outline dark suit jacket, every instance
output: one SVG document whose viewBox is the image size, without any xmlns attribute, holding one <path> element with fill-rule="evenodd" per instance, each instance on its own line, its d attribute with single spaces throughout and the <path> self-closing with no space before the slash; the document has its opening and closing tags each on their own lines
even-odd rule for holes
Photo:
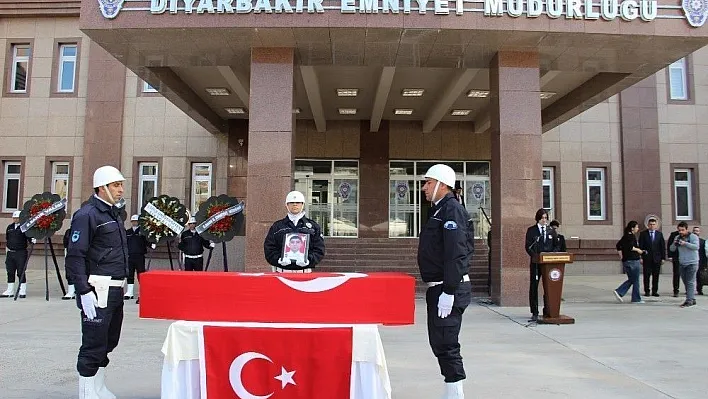
<svg viewBox="0 0 708 399">
<path fill-rule="evenodd" d="M 560 234 L 558 234 L 558 243 L 556 248 L 555 249 L 556 252 L 567 252 L 567 248 L 565 239 L 564 235 Z"/>
<path fill-rule="evenodd" d="M 677 234 L 678 236 L 678 231 L 673 231 L 670 235 L 667 241 L 666 242 L 667 252 L 666 250 L 667 257 L 672 258 L 673 263 L 678 261 L 678 252 L 676 251 L 671 251 L 669 247 L 674 240 Z"/>
<path fill-rule="evenodd" d="M 538 227 L 535 223 L 527 229 L 525 243 L 525 247 L 527 254 L 532 257 L 535 254 L 542 252 L 554 252 L 558 246 L 558 236 L 556 232 L 548 226 L 546 226 L 546 235 L 551 235 L 550 239 L 547 238 L 545 244 L 543 241 Z"/>
<path fill-rule="evenodd" d="M 659 263 L 666 258 L 666 254 L 667 246 L 661 231 L 655 230 L 653 243 L 648 230 L 643 230 L 639 236 L 639 247 L 643 250 L 648 251 L 649 254 L 643 255 L 644 259 L 649 259 L 654 261 L 655 263 Z"/>
</svg>

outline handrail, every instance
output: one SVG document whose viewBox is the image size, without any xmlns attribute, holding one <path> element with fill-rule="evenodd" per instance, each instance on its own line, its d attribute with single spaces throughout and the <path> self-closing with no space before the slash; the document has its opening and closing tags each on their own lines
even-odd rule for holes
<svg viewBox="0 0 708 399">
<path fill-rule="evenodd" d="M 490 226 L 492 225 L 490 218 L 487 215 L 483 207 L 481 205 L 479 208 L 482 212 L 482 213 Z"/>
</svg>

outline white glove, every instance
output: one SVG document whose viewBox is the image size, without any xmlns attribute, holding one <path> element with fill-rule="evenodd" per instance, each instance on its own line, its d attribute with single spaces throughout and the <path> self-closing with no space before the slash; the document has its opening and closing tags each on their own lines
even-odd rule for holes
<svg viewBox="0 0 708 399">
<path fill-rule="evenodd" d="M 210 241 L 209 247 L 212 248 L 216 247 L 215 246 L 215 243 L 212 241 Z"/>
<path fill-rule="evenodd" d="M 282 266 L 287 266 L 291 265 L 291 260 L 286 258 L 280 258 L 278 261 L 278 263 Z"/>
<path fill-rule="evenodd" d="M 454 301 L 454 295 L 450 295 L 443 292 L 439 297 L 438 308 L 438 316 L 441 318 L 445 318 L 450 315 Z"/>
<path fill-rule="evenodd" d="M 31 238 L 31 240 L 32 244 L 36 244 L 37 242 L 36 238 Z"/>
<path fill-rule="evenodd" d="M 296 262 L 296 265 L 301 267 L 305 267 L 309 265 L 309 260 L 299 260 L 299 258 Z"/>
<path fill-rule="evenodd" d="M 96 307 L 98 303 L 98 301 L 95 293 L 93 291 L 86 294 L 81 295 L 81 301 L 82 309 L 84 313 L 89 320 L 93 320 L 97 315 L 96 311 Z"/>
<path fill-rule="evenodd" d="M 156 249 L 156 245 L 157 244 L 153 243 L 150 245 L 151 249 L 155 250 Z"/>
</svg>

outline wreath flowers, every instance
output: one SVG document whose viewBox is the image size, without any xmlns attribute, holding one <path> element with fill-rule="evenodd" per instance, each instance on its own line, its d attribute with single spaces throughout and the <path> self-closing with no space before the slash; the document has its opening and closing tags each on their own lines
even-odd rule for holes
<svg viewBox="0 0 708 399">
<path fill-rule="evenodd" d="M 20 214 L 20 223 L 34 222 L 30 228 L 24 233 L 28 237 L 40 240 L 51 236 L 61 228 L 63 220 L 66 216 L 66 202 L 60 203 L 62 201 L 59 195 L 49 192 L 45 192 L 41 194 L 36 194 L 29 200 L 24 203 L 23 208 Z M 37 220 L 32 220 L 38 216 Z"/>
<path fill-rule="evenodd" d="M 200 209 L 195 216 L 197 223 L 197 230 L 203 238 L 216 242 L 226 242 L 231 240 L 241 228 L 243 221 L 243 203 L 236 198 L 223 194 L 218 196 L 212 196 L 200 205 Z"/>
<path fill-rule="evenodd" d="M 179 236 L 188 219 L 186 208 L 176 197 L 172 197 L 165 195 L 161 195 L 158 197 L 154 197 L 148 200 L 146 205 L 142 209 L 138 222 L 143 234 L 149 243 L 158 243 L 163 240 L 169 240 Z"/>
</svg>

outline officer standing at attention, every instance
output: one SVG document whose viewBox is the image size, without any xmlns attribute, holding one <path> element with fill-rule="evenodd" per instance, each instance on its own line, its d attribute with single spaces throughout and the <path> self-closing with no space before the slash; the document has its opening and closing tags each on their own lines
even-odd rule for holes
<svg viewBox="0 0 708 399">
<path fill-rule="evenodd" d="M 123 290 L 128 270 L 128 253 L 127 240 L 120 215 L 116 204 L 122 202 L 124 177 L 119 170 L 111 166 L 102 166 L 95 171 L 93 178 L 94 195 L 73 216 L 71 224 L 71 235 L 66 258 L 66 266 L 77 293 L 77 304 L 81 310 L 82 330 L 82 343 L 78 353 L 77 369 L 79 373 L 79 399 L 104 399 L 116 398 L 105 385 L 105 369 L 109 362 L 107 355 L 114 350 L 119 341 L 123 318 Z"/>
<path fill-rule="evenodd" d="M 325 245 L 320 226 L 313 220 L 305 217 L 304 205 L 305 199 L 303 194 L 298 191 L 292 191 L 286 195 L 285 205 L 288 213 L 286 217 L 275 222 L 270 228 L 264 242 L 264 252 L 265 258 L 274 272 L 295 273 L 310 273 L 315 266 L 321 261 L 325 253 Z M 283 250 L 285 236 L 291 233 L 300 233 L 309 235 L 309 248 L 307 252 L 307 259 L 300 259 L 294 260 L 286 257 Z"/>
<path fill-rule="evenodd" d="M 66 257 L 71 235 L 71 225 L 65 232 L 63 236 L 63 241 L 65 261 L 65 272 L 68 286 L 68 290 L 66 294 L 62 298 L 62 300 L 70 300 L 75 299 L 75 287 L 67 270 L 66 265 Z"/>
<path fill-rule="evenodd" d="M 146 237 L 140 234 L 140 228 L 138 225 L 139 216 L 136 214 L 131 217 L 131 227 L 126 229 L 126 233 L 129 257 L 129 268 L 127 280 L 127 290 L 124 295 L 124 299 L 134 299 L 134 284 L 136 271 L 139 279 L 141 275 L 145 270 L 145 255 L 147 252 L 148 243 Z M 151 248 L 155 249 L 155 244 L 151 244 Z"/>
<path fill-rule="evenodd" d="M 183 232 L 180 237 L 180 241 L 177 248 L 182 251 L 185 257 L 184 266 L 185 271 L 203 271 L 203 256 L 204 248 L 214 248 L 215 244 L 201 237 L 196 231 L 196 220 L 193 216 L 188 221 L 188 230 Z"/>
<path fill-rule="evenodd" d="M 15 275 L 21 277 L 19 297 L 25 299 L 27 287 L 25 266 L 27 261 L 27 246 L 29 242 L 35 243 L 36 239 L 27 237 L 21 230 L 19 221 L 20 211 L 14 211 L 12 215 L 13 223 L 7 226 L 6 235 L 6 252 L 7 290 L 0 295 L 0 297 L 14 297 L 15 293 Z"/>
<path fill-rule="evenodd" d="M 438 361 L 446 386 L 443 399 L 464 399 L 463 381 L 466 377 L 460 351 L 459 336 L 463 313 L 471 301 L 471 285 L 468 273 L 470 258 L 474 251 L 473 231 L 467 211 L 455 198 L 453 191 L 456 179 L 454 170 L 445 164 L 435 164 L 424 175 L 425 183 L 422 189 L 426 197 L 433 205 L 429 212 L 429 217 L 420 234 L 418 253 L 418 263 L 422 279 L 428 286 L 426 294 L 428 334 L 431 348 Z"/>
</svg>

